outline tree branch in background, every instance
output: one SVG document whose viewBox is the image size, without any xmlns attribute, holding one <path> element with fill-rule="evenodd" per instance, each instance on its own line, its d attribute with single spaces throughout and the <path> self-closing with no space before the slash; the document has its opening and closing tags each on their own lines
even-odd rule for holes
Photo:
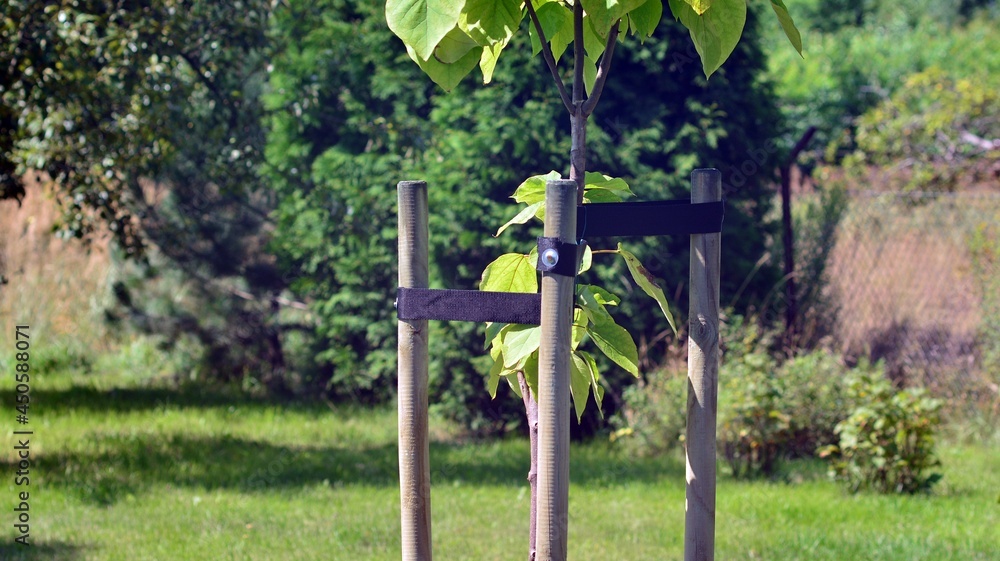
<svg viewBox="0 0 1000 561">
<path fill-rule="evenodd" d="M 558 72 L 554 57 L 539 20 L 530 0 L 525 2 L 527 8 L 528 14 L 533 24 L 540 41 L 544 60 L 552 75 L 562 100 L 567 110 L 572 114 L 573 110 L 573 106 L 562 79 Z"/>
</svg>

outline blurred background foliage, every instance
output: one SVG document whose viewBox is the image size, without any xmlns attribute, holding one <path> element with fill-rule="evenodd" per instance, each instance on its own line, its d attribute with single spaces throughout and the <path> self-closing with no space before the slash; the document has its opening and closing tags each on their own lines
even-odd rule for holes
<svg viewBox="0 0 1000 561">
<path fill-rule="evenodd" d="M 569 126 L 540 58 L 530 58 L 525 36 L 508 48 L 489 87 L 468 79 L 447 96 L 423 76 L 385 25 L 382 4 L 349 0 L 133 1 L 83 0 L 48 2 L 13 0 L 3 7 L 0 94 L 0 197 L 32 204 L 30 197 L 48 198 L 59 211 L 52 228 L 64 237 L 110 244 L 111 273 L 91 285 L 96 296 L 78 317 L 79 331 L 54 329 L 70 349 L 92 325 L 100 325 L 100 347 L 131 347 L 141 335 L 171 360 L 142 359 L 181 379 L 235 384 L 272 395 L 381 403 L 392 399 L 395 382 L 395 184 L 402 179 L 425 179 L 430 186 L 432 287 L 475 288 L 484 265 L 508 250 L 528 251 L 539 225 L 492 236 L 514 209 L 509 196 L 526 176 L 568 169 Z M 787 0 L 804 37 L 805 57 L 800 59 L 775 25 L 757 25 L 754 2 L 744 39 L 729 62 L 707 82 L 685 30 L 666 20 L 651 40 L 620 44 L 609 83 L 588 130 L 590 169 L 626 179 L 641 199 L 686 198 L 690 171 L 700 166 L 721 168 L 727 201 L 721 302 L 740 326 L 731 336 L 755 342 L 730 368 L 734 377 L 844 371 L 860 357 L 816 355 L 803 365 L 785 360 L 835 344 L 843 304 L 829 287 L 840 223 L 850 212 L 849 188 L 883 183 L 882 171 L 900 188 L 945 191 L 996 187 L 1000 53 L 996 1 L 919 2 Z M 662 419 L 683 384 L 669 380 L 683 354 L 684 334 L 676 337 L 638 294 L 617 263 L 598 260 L 591 274 L 625 297 L 617 315 L 639 343 L 644 379 L 630 388 L 631 378 L 605 364 L 610 396 L 603 404 L 622 435 L 644 431 L 642 419 L 662 427 L 670 449 L 679 418 Z M 507 431 L 522 423 L 521 404 L 507 393 L 491 401 L 486 390 L 482 325 L 432 323 L 432 403 L 479 434 Z M 792 344 L 777 331 L 785 307 L 774 172 L 811 125 L 819 132 L 802 156 L 794 213 L 801 332 Z M 686 312 L 687 240 L 628 240 L 627 244 L 660 280 L 682 322 Z M 28 234 L 9 226 L 0 240 L 0 293 L 5 321 L 16 321 L 20 287 L 45 275 L 19 263 L 32 257 L 14 248 Z M 780 427 L 794 456 L 830 442 L 835 417 L 848 415 L 843 403 L 833 412 L 805 412 L 823 418 L 823 435 L 801 435 L 791 425 Z M 986 294 L 997 245 L 995 230 L 985 225 L 969 243 Z M 731 419 L 750 419 L 775 389 L 764 379 L 760 395 L 735 396 Z M 608 429 L 591 407 L 577 434 Z M 985 333 L 995 333 L 995 296 L 984 303 Z M 996 343 L 980 354 L 996 364 Z M 595 248 L 612 247 L 612 240 L 591 239 Z M 18 216 L 12 202 L 3 218 Z M 641 400 L 662 405 L 648 412 Z"/>
</svg>

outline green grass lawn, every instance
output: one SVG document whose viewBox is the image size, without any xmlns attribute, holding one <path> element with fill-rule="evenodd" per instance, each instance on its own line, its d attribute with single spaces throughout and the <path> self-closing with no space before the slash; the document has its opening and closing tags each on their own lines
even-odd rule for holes
<svg viewBox="0 0 1000 561">
<path fill-rule="evenodd" d="M 394 411 L 269 404 L 218 393 L 159 389 L 127 376 L 40 374 L 33 378 L 30 503 L 32 548 L 14 545 L 15 467 L 12 377 L 4 375 L 0 388 L 2 482 L 0 488 L 0 559 L 112 559 L 116 560 L 257 559 L 400 559 Z M 825 479 L 816 463 L 794 464 L 785 482 L 735 482 L 722 475 L 718 486 L 717 559 L 890 560 L 1000 560 L 1000 449 L 952 446 L 941 449 L 945 478 L 933 495 L 912 497 L 850 496 Z M 683 463 L 679 458 L 630 460 L 600 442 L 572 447 L 570 559 L 680 559 L 682 555 L 684 492 Z M 433 539 L 437 560 L 510 560 L 526 558 L 528 446 L 522 439 L 459 444 L 447 422 L 432 421 Z"/>
</svg>

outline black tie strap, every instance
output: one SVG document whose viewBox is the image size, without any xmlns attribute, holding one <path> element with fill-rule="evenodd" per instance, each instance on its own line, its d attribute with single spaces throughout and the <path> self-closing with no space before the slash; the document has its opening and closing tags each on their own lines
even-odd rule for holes
<svg viewBox="0 0 1000 561">
<path fill-rule="evenodd" d="M 580 245 L 562 242 L 557 237 L 537 237 L 537 244 L 538 257 L 536 269 L 541 272 L 547 272 L 568 277 L 575 277 L 579 267 L 579 261 L 582 256 L 581 249 L 585 246 L 585 242 L 581 241 Z"/>
<path fill-rule="evenodd" d="M 540 325 L 541 297 L 539 293 L 516 293 L 490 292 L 474 290 L 450 290 L 411 288 L 399 287 L 396 300 L 397 315 L 400 320 L 424 320 L 428 319 L 449 321 L 494 322 L 533 325 Z"/>
<path fill-rule="evenodd" d="M 609 203 L 594 203 L 577 206 L 577 238 L 601 236 L 625 237 L 630 236 L 653 236 L 714 233 L 721 232 L 724 213 L 724 201 L 694 204 L 686 199 L 660 201 Z"/>
</svg>

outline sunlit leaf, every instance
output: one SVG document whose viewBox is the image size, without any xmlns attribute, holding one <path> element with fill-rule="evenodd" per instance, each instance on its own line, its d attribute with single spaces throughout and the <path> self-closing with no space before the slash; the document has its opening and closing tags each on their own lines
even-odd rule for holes
<svg viewBox="0 0 1000 561">
<path fill-rule="evenodd" d="M 710 8 L 712 4 L 712 0 L 684 0 L 697 14 L 701 15 Z"/>
<path fill-rule="evenodd" d="M 802 54 L 802 45 L 800 33 L 796 27 L 793 20 L 788 11 L 787 8 L 782 0 L 771 0 L 771 5 L 787 38 L 801 56 Z"/>
<path fill-rule="evenodd" d="M 575 292 L 579 295 L 586 291 L 594 301 L 601 305 L 605 306 L 610 305 L 615 306 L 620 303 L 620 298 L 609 291 L 599 286 L 586 284 L 578 284 Z"/>
<path fill-rule="evenodd" d="M 523 182 L 515 191 L 512 197 L 517 203 L 532 204 L 539 202 L 544 201 L 546 184 L 548 181 L 561 179 L 561 174 L 556 171 L 550 171 L 549 173 L 530 177 Z"/>
<path fill-rule="evenodd" d="M 490 83 L 498 60 L 502 51 L 506 46 L 507 42 L 501 42 L 490 46 L 483 47 L 479 65 L 483 76 L 484 85 Z"/>
<path fill-rule="evenodd" d="M 476 42 L 464 32 L 460 29 L 454 28 L 438 43 L 433 52 L 433 57 L 439 61 L 446 64 L 451 64 L 459 61 L 467 54 L 478 46 Z"/>
<path fill-rule="evenodd" d="M 593 254 L 592 250 L 589 245 L 585 246 L 579 269 L 577 274 L 582 274 L 591 268 L 593 258 Z"/>
<path fill-rule="evenodd" d="M 656 301 L 674 333 L 676 336 L 677 330 L 672 314 L 669 309 L 669 305 L 662 289 L 656 282 L 652 274 L 642 265 L 634 254 L 623 249 L 622 245 L 618 243 L 618 252 L 623 257 L 632 276 L 635 281 L 644 292 Z"/>
<path fill-rule="evenodd" d="M 494 236 L 497 237 L 501 235 L 509 226 L 516 224 L 523 224 L 527 222 L 532 218 L 536 216 L 537 210 L 544 205 L 544 201 L 539 201 L 528 206 L 523 209 L 515 216 L 499 228 Z"/>
<path fill-rule="evenodd" d="M 479 44 L 485 47 L 501 43 L 507 43 L 520 24 L 522 17 L 521 2 L 517 0 L 467 0 L 458 20 L 458 26 Z"/>
<path fill-rule="evenodd" d="M 479 289 L 484 291 L 534 293 L 538 291 L 537 273 L 530 261 L 529 255 L 512 253 L 502 255 L 487 266 L 483 273 Z"/>
<path fill-rule="evenodd" d="M 532 353 L 539 349 L 541 338 L 541 330 L 540 326 L 515 326 L 505 335 L 501 346 L 504 359 L 504 364 L 505 368 L 513 369 L 523 365 L 523 361 Z"/>
<path fill-rule="evenodd" d="M 477 66 L 481 55 L 482 48 L 478 46 L 471 50 L 456 62 L 449 64 L 443 63 L 432 56 L 427 60 L 420 60 L 412 48 L 407 45 L 407 53 L 432 80 L 446 91 L 450 91 Z"/>
<path fill-rule="evenodd" d="M 559 2 L 549 2 L 537 8 L 536 13 L 555 60 L 558 61 L 567 48 L 573 41 L 573 19 L 571 10 Z M 541 53 L 541 43 L 532 24 L 528 28 L 532 43 L 533 55 Z"/>
<path fill-rule="evenodd" d="M 438 44 L 457 24 L 464 5 L 464 0 L 386 0 L 386 19 L 388 26 L 407 46 L 413 50 L 418 63 L 429 59 Z"/>
<path fill-rule="evenodd" d="M 633 339 L 627 330 L 615 323 L 613 319 L 597 316 L 599 319 L 588 328 L 588 334 L 602 352 L 611 360 L 633 375 L 638 377 L 638 351 Z"/>
<path fill-rule="evenodd" d="M 594 26 L 597 33 L 604 37 L 607 36 L 613 24 L 633 10 L 641 6 L 646 0 L 580 0 L 587 15 L 594 22 Z"/>
<path fill-rule="evenodd" d="M 704 73 L 708 78 L 726 61 L 735 48 L 741 36 L 746 20 L 746 0 L 714 0 L 709 8 L 701 16 L 684 0 L 668 0 L 673 15 L 683 23 L 688 30 L 702 61 Z"/>
</svg>

